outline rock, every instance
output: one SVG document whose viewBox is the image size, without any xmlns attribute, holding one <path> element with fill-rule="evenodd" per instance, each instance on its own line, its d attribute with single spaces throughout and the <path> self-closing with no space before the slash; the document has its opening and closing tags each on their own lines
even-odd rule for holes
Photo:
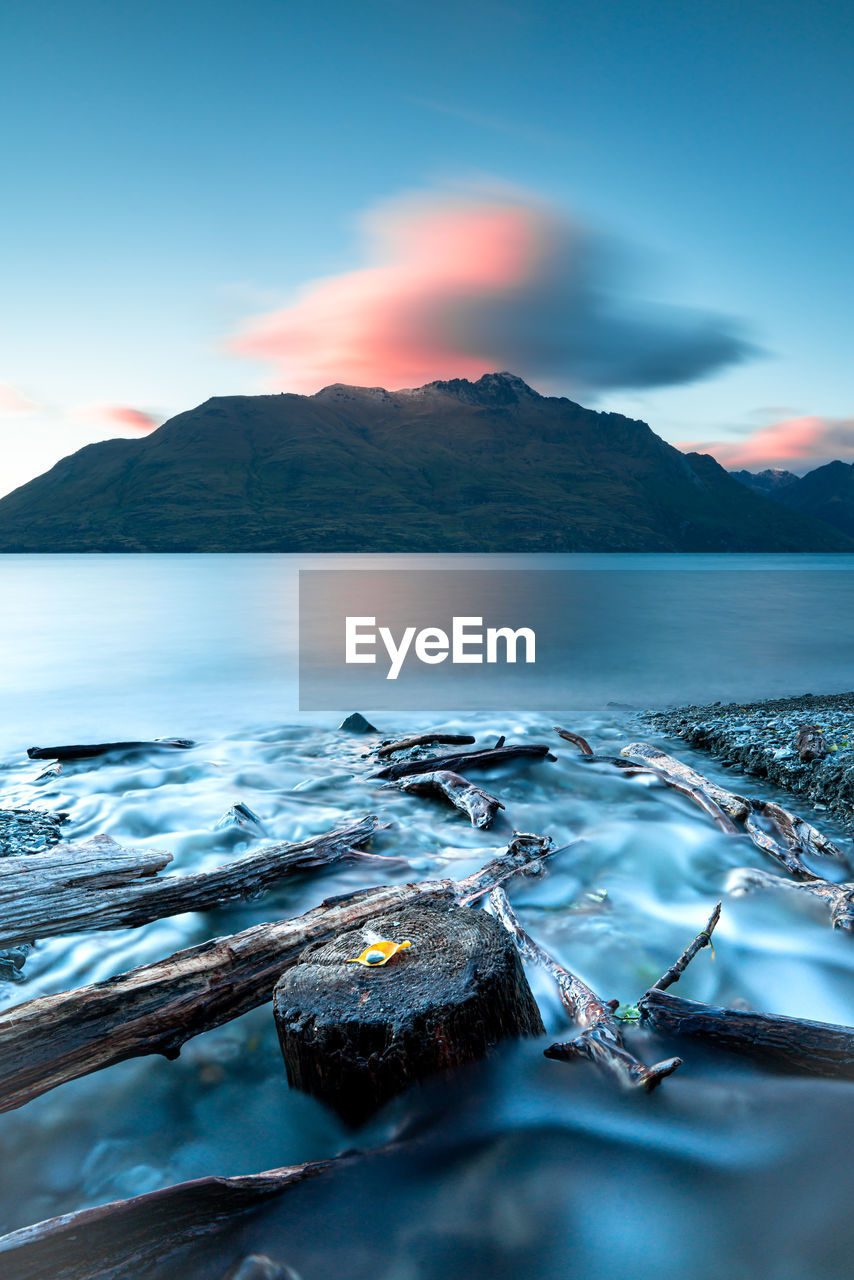
<svg viewBox="0 0 854 1280">
<path fill-rule="evenodd" d="M 54 814 L 32 809 L 0 809 L 0 857 L 15 856 L 44 852 L 61 839 L 61 826 L 67 819 L 67 813 Z"/>
<path fill-rule="evenodd" d="M 237 828 L 249 835 L 262 836 L 267 834 L 262 821 L 249 807 L 242 802 L 237 802 L 217 820 L 214 830 L 230 828 Z"/>
<path fill-rule="evenodd" d="M 361 713 L 351 713 L 339 726 L 339 731 L 343 731 L 362 734 L 379 732 Z"/>
<path fill-rule="evenodd" d="M 818 726 L 813 724 L 808 724 L 799 726 L 794 744 L 799 758 L 803 764 L 825 759 L 828 754 L 828 744 Z"/>
<path fill-rule="evenodd" d="M 503 1038 L 540 1035 L 544 1028 L 511 936 L 494 918 L 482 911 L 453 905 L 419 905 L 371 919 L 370 924 L 343 934 L 331 941 L 307 948 L 296 965 L 283 974 L 274 992 L 274 1011 L 289 1084 L 329 1103 L 349 1124 L 358 1124 L 414 1082 L 480 1059 Z M 385 965 L 368 967 L 351 963 L 375 942 L 411 942 Z"/>
</svg>

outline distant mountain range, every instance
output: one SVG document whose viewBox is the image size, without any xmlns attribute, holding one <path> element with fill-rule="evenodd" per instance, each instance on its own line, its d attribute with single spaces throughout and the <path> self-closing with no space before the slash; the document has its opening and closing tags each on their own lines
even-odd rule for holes
<svg viewBox="0 0 854 1280">
<path fill-rule="evenodd" d="M 756 492 L 762 493 L 791 510 L 822 521 L 838 529 L 847 535 L 854 537 L 854 463 L 833 461 L 800 477 L 783 470 L 766 470 L 762 472 L 736 471 L 730 474 Z"/>
<path fill-rule="evenodd" d="M 806 507 L 800 511 L 739 482 L 707 455 L 682 454 L 640 421 L 584 408 L 567 399 L 541 396 L 512 374 L 500 372 L 477 380 L 440 381 L 403 393 L 334 384 L 312 396 L 288 395 L 217 397 L 172 419 L 142 440 L 120 439 L 89 445 L 0 501 L 0 551 L 327 551 L 331 552 L 632 551 L 854 551 L 854 531 L 832 526 Z"/>
</svg>

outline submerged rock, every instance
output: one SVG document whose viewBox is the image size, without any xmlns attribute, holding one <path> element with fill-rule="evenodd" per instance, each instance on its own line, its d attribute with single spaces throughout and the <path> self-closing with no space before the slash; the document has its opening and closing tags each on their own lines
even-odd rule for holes
<svg viewBox="0 0 854 1280">
<path fill-rule="evenodd" d="M 263 836 L 267 834 L 262 820 L 243 802 L 238 802 L 221 816 L 215 825 L 215 830 L 231 828 L 237 828 L 246 833 L 252 835 Z"/>
<path fill-rule="evenodd" d="M 339 731 L 345 731 L 353 733 L 374 733 L 378 732 L 375 726 L 368 721 L 361 713 L 351 713 L 339 726 Z"/>
</svg>

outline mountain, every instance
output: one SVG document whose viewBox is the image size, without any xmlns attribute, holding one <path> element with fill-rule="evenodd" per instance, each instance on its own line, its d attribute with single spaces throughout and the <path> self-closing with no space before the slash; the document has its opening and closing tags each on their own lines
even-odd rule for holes
<svg viewBox="0 0 854 1280">
<path fill-rule="evenodd" d="M 793 485 L 787 486 L 774 496 L 791 510 L 825 522 L 854 538 L 854 463 L 833 461 L 808 473 Z"/>
<path fill-rule="evenodd" d="M 794 482 L 798 481 L 799 477 L 793 473 L 779 468 L 774 468 L 755 473 L 746 470 L 730 471 L 731 475 L 743 484 L 759 493 L 777 498 L 781 489 Z"/>
<path fill-rule="evenodd" d="M 594 412 L 563 398 L 543 397 L 510 373 L 486 375 L 474 383 L 457 378 L 402 392 L 334 385 L 312 395 L 220 396 L 177 416 L 142 440 L 120 439 L 89 445 L 0 501 L 0 550 L 5 551 L 648 551 L 854 551 L 854 538 L 751 492 L 706 455 L 683 454 L 657 437 L 645 423 L 611 413 Z"/>
<path fill-rule="evenodd" d="M 780 469 L 752 473 L 748 471 L 732 471 L 731 475 L 752 490 L 762 493 L 792 510 L 823 522 L 854 538 L 854 464 L 833 461 L 800 477 Z"/>
</svg>

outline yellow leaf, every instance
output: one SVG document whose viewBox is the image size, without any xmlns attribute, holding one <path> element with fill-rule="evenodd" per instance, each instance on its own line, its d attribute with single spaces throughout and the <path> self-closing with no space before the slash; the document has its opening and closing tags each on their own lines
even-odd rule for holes
<svg viewBox="0 0 854 1280">
<path fill-rule="evenodd" d="M 411 946 L 410 940 L 399 943 L 388 941 L 380 941 L 371 944 L 356 958 L 348 959 L 347 963 L 357 963 L 367 967 L 382 967 L 400 951 Z"/>
</svg>

